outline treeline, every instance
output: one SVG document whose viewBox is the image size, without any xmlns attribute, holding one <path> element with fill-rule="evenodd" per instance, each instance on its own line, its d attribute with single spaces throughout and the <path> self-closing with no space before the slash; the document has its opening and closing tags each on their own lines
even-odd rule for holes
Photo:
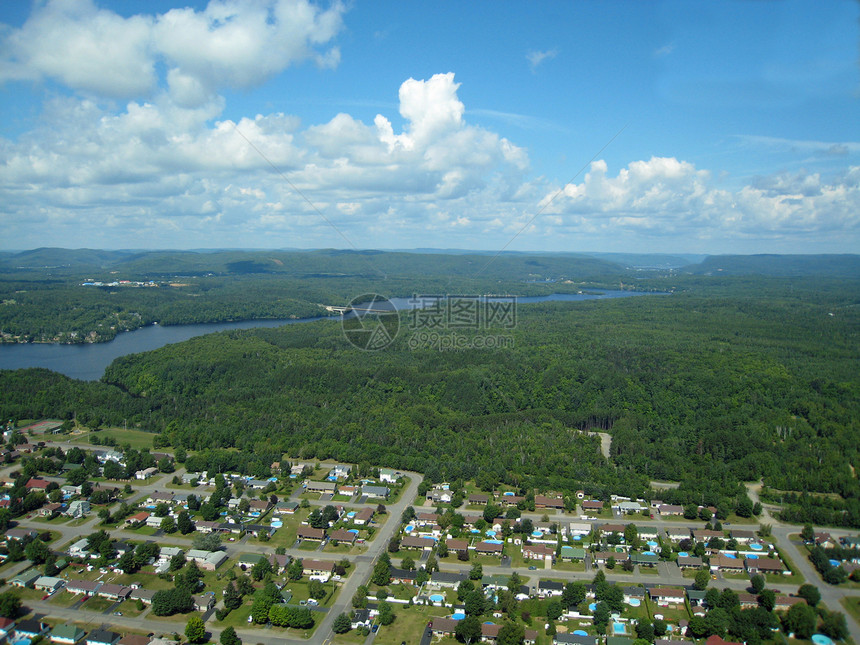
<svg viewBox="0 0 860 645">
<path fill-rule="evenodd" d="M 456 330 L 465 336 L 510 335 L 514 345 L 503 350 L 442 351 L 410 347 L 409 320 L 404 316 L 397 341 L 381 352 L 364 352 L 351 347 L 334 321 L 216 334 L 114 361 L 104 376 L 104 402 L 94 402 L 91 413 L 113 419 L 118 412 L 172 444 L 194 450 L 235 448 L 252 453 L 264 446 L 302 459 L 331 458 L 423 471 L 433 480 L 486 478 L 515 487 L 572 492 L 581 487 L 594 496 L 642 494 L 650 478 L 682 481 L 680 489 L 666 495 L 679 504 L 737 504 L 743 492 L 738 482 L 762 478 L 773 488 L 835 494 L 854 505 L 860 488 L 850 466 L 860 458 L 860 376 L 856 369 L 860 330 L 856 283 L 833 283 L 838 289 L 805 291 L 784 281 L 742 281 L 733 293 L 728 279 L 719 298 L 682 294 L 614 300 L 520 306 L 515 330 Z M 7 397 L 4 381 L 49 380 L 43 373 L 2 374 L 0 415 L 21 417 L 31 403 L 27 388 L 20 385 Z M 38 401 L 47 416 L 52 397 L 64 413 L 83 409 L 70 398 L 87 392 L 74 383 L 69 394 L 54 386 Z M 606 429 L 613 435 L 611 462 L 601 457 L 598 440 L 582 431 Z"/>
</svg>

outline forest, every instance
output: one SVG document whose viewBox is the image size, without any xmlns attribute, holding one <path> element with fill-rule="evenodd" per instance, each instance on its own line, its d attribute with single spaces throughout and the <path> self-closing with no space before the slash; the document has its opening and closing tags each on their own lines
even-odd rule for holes
<svg viewBox="0 0 860 645">
<path fill-rule="evenodd" d="M 399 336 L 387 349 L 370 353 L 351 346 L 336 321 L 213 334 L 113 362 L 100 383 L 82 383 L 42 370 L 0 371 L 1 418 L 72 417 L 89 425 L 133 424 L 158 434 L 157 442 L 199 452 L 200 463 L 218 463 L 243 455 L 241 466 L 251 472 L 275 452 L 298 458 L 327 458 L 423 471 L 431 481 L 477 478 L 486 483 L 571 494 L 579 488 L 604 499 L 611 493 L 647 496 L 650 479 L 681 481 L 679 489 L 660 493 L 665 502 L 732 505 L 744 495 L 741 482 L 763 479 L 767 496 L 781 495 L 791 522 L 823 517 L 835 525 L 860 526 L 860 487 L 854 472 L 860 444 L 860 314 L 858 281 L 836 277 L 672 276 L 647 279 L 657 285 L 678 284 L 672 294 L 615 300 L 519 305 L 515 329 L 456 329 L 467 338 L 497 334 L 511 338 L 506 348 L 447 351 L 410 344 L 410 322 L 404 313 Z M 612 436 L 611 459 L 605 460 L 590 430 L 608 431 Z"/>
</svg>

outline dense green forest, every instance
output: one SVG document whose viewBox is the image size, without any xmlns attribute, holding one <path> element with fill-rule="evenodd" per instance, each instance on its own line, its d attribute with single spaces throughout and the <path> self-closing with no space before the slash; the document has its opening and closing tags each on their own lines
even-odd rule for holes
<svg viewBox="0 0 860 645">
<path fill-rule="evenodd" d="M 301 318 L 326 314 L 319 304 L 344 305 L 357 295 L 371 291 L 404 298 L 416 293 L 442 293 L 543 295 L 555 292 L 573 292 L 593 286 L 616 286 L 631 277 L 623 266 L 605 260 L 570 254 L 529 256 L 518 254 L 491 255 L 358 252 L 330 250 L 301 252 L 297 251 L 141 252 L 41 249 L 0 256 L 0 342 L 53 342 L 76 343 L 109 341 L 121 332 L 156 322 L 163 325 L 260 319 Z M 154 282 L 155 286 L 139 287 L 119 283 L 123 281 Z M 86 281 L 100 284 L 96 286 L 81 286 Z M 644 283 L 636 288 L 656 288 Z"/>
<path fill-rule="evenodd" d="M 860 486 L 854 473 L 860 444 L 860 283 L 841 279 L 690 277 L 681 292 L 618 300 L 520 305 L 516 329 L 456 331 L 467 338 L 495 334 L 510 339 L 503 348 L 448 351 L 410 345 L 410 321 L 405 313 L 397 340 L 385 350 L 365 353 L 348 344 L 338 323 L 326 321 L 288 327 L 219 333 L 114 361 L 101 383 L 80 383 L 39 369 L 0 373 L 0 415 L 6 418 L 74 415 L 92 424 L 135 424 L 160 434 L 158 440 L 198 451 L 266 448 L 302 458 L 329 458 L 420 470 L 432 479 L 471 478 L 570 493 L 580 487 L 596 495 L 645 493 L 650 478 L 682 481 L 679 490 L 660 492 L 663 499 L 680 503 L 729 503 L 741 493 L 740 482 L 762 478 L 770 490 L 836 494 L 839 508 L 828 500 L 828 523 L 860 526 Z M 787 519 L 805 521 L 823 509 L 826 496 L 807 495 L 788 502 Z M 611 461 L 602 458 L 597 440 L 583 430 L 605 430 L 613 434 Z"/>
</svg>

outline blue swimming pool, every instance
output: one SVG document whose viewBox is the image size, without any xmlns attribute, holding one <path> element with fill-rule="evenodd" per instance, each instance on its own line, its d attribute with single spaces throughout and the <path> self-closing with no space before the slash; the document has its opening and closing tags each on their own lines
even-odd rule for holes
<svg viewBox="0 0 860 645">
<path fill-rule="evenodd" d="M 581 636 L 586 636 L 588 635 L 586 631 L 582 630 L 574 630 L 573 633 L 574 635 Z"/>
<path fill-rule="evenodd" d="M 466 615 L 465 613 L 459 612 L 455 612 L 457 613 L 452 614 L 451 618 L 454 620 L 461 620 L 465 619 Z"/>
<path fill-rule="evenodd" d="M 760 544 L 750 544 L 749 547 L 750 549 L 755 551 L 759 551 L 763 550 L 764 547 Z"/>
<path fill-rule="evenodd" d="M 615 622 L 613 624 L 613 633 L 616 635 L 624 635 L 626 632 L 625 626 L 623 623 Z"/>
<path fill-rule="evenodd" d="M 823 634 L 814 634 L 810 639 L 817 645 L 833 645 L 833 640 L 827 636 Z"/>
<path fill-rule="evenodd" d="M 487 543 L 490 544 L 503 544 L 503 541 L 501 540 L 489 539 L 484 541 Z"/>
<path fill-rule="evenodd" d="M 439 603 L 443 602 L 445 599 L 444 595 L 438 594 L 433 594 L 429 596 L 430 601 L 435 603 Z"/>
<path fill-rule="evenodd" d="M 413 531 L 415 527 L 412 525 L 408 525 L 405 527 L 405 531 L 408 533 L 412 532 Z"/>
</svg>

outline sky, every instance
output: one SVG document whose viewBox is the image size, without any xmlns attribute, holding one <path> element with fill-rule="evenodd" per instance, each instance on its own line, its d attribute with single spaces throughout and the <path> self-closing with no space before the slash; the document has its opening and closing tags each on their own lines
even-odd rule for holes
<svg viewBox="0 0 860 645">
<path fill-rule="evenodd" d="M 273 248 L 426 248 L 528 251 L 671 253 L 860 253 L 860 76 L 858 70 L 860 3 L 851 0 L 823 2 L 526 2 L 234 0 L 174 1 L 21 0 L 0 6 L 0 251 L 47 247 L 121 249 Z"/>
</svg>

